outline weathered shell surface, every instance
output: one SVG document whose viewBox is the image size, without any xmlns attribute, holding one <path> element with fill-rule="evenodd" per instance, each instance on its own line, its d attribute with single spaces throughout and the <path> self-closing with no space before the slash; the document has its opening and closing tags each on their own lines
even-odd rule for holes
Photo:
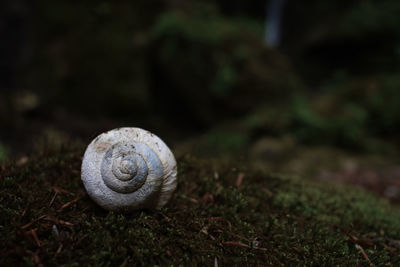
<svg viewBox="0 0 400 267">
<path fill-rule="evenodd" d="M 85 187 L 90 197 L 99 205 L 108 210 L 119 210 L 128 211 L 146 208 L 151 209 L 156 208 L 160 208 L 166 204 L 172 195 L 177 185 L 176 177 L 177 173 L 176 161 L 171 151 L 163 141 L 155 135 L 145 130 L 138 128 L 118 128 L 102 134 L 97 137 L 91 142 L 87 148 L 83 159 L 81 176 Z"/>
</svg>

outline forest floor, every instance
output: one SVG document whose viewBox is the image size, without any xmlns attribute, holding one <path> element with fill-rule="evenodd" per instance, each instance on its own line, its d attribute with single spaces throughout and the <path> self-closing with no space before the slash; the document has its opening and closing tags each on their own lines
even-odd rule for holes
<svg viewBox="0 0 400 267">
<path fill-rule="evenodd" d="M 201 159 L 187 155 L 178 155 L 179 179 L 178 189 L 169 204 L 159 211 L 139 211 L 129 214 L 122 214 L 101 210 L 86 194 L 80 179 L 80 167 L 83 147 L 70 148 L 55 152 L 50 152 L 14 163 L 1 165 L 0 176 L 1 243 L 0 250 L 0 265 L 51 265 L 140 266 L 173 264 L 178 265 L 217 265 L 236 264 L 272 266 L 297 266 L 301 265 L 350 266 L 362 265 L 393 266 L 400 264 L 400 211 L 398 207 L 379 197 L 359 188 L 332 181 L 331 177 L 343 177 L 337 180 L 345 181 L 347 177 L 368 177 L 382 174 L 366 159 L 360 163 L 343 158 L 345 169 L 334 168 L 324 173 L 315 170 L 314 174 L 318 179 L 309 179 L 290 174 L 301 170 L 289 168 L 297 164 L 287 164 L 287 172 L 262 169 L 248 162 L 217 159 Z M 324 160 L 313 151 L 313 166 L 320 164 L 315 159 Z M 304 168 L 302 172 L 313 176 L 311 169 Z M 363 164 L 371 166 L 367 172 Z"/>
</svg>

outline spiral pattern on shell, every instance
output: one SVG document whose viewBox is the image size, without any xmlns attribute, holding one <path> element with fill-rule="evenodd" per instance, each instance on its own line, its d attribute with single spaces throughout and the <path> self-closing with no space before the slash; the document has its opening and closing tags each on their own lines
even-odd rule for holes
<svg viewBox="0 0 400 267">
<path fill-rule="evenodd" d="M 160 208 L 167 203 L 176 187 L 176 162 L 172 153 L 162 140 L 153 134 L 140 128 L 120 128 L 102 134 L 92 141 L 86 150 L 82 164 L 82 180 L 89 195 L 94 201 L 104 208 L 110 210 L 123 210 L 127 211 L 144 208 Z"/>
</svg>

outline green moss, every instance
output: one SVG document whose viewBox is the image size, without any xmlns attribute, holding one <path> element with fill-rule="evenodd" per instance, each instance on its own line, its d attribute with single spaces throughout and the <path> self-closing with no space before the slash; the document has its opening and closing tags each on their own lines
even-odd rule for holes
<svg viewBox="0 0 400 267">
<path fill-rule="evenodd" d="M 154 265 L 212 265 L 216 259 L 220 265 L 235 264 L 278 266 L 321 266 L 349 266 L 369 264 L 355 244 L 360 245 L 373 264 L 380 265 L 399 263 L 400 213 L 386 202 L 357 189 L 330 184 L 321 184 L 283 175 L 275 175 L 248 170 L 245 164 L 236 162 L 228 164 L 210 160 L 205 161 L 187 156 L 179 159 L 179 188 L 169 204 L 160 211 L 140 211 L 129 214 L 121 214 L 102 210 L 87 197 L 80 179 L 81 152 L 63 151 L 57 154 L 47 155 L 31 160 L 23 166 L 10 165 L 1 168 L 0 216 L 0 265 L 7 266 L 11 264 L 30 265 L 41 263 L 48 265 L 104 266 L 127 265 L 149 266 Z M 243 176 L 243 184 L 235 186 L 239 176 Z M 78 200 L 65 208 L 64 204 L 74 200 Z M 54 226 L 58 228 L 59 236 L 53 233 Z M 33 231 L 37 236 L 40 243 L 34 239 Z"/>
</svg>

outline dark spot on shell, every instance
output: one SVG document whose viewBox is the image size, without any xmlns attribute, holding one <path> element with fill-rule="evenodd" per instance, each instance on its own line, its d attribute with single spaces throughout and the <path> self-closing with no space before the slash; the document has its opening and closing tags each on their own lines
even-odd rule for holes
<svg viewBox="0 0 400 267">
<path fill-rule="evenodd" d="M 98 152 L 103 152 L 108 149 L 108 148 L 110 145 L 111 144 L 107 143 L 102 142 L 104 143 L 99 143 L 95 145 L 95 150 Z"/>
</svg>

